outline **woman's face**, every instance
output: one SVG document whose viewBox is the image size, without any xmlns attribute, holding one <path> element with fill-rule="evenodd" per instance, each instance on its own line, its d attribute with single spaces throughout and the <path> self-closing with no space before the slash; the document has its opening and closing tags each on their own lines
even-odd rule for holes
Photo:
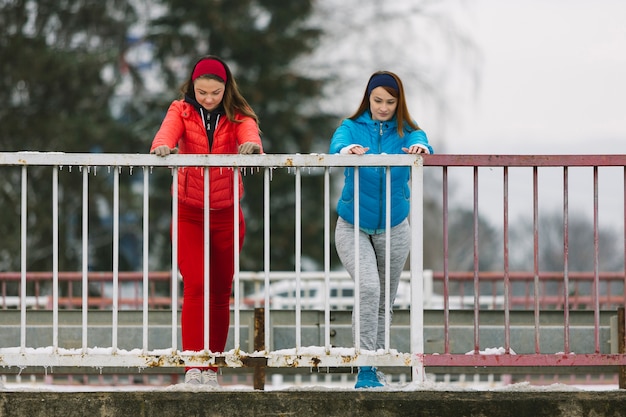
<svg viewBox="0 0 626 417">
<path fill-rule="evenodd" d="M 397 106 L 398 100 L 382 87 L 377 87 L 372 90 L 369 100 L 370 108 L 373 120 L 384 121 L 390 120 L 394 116 Z"/>
<path fill-rule="evenodd" d="M 209 111 L 215 110 L 221 104 L 224 94 L 225 88 L 225 84 L 214 79 L 204 78 L 197 78 L 194 82 L 194 92 L 196 101 L 204 108 Z"/>
</svg>

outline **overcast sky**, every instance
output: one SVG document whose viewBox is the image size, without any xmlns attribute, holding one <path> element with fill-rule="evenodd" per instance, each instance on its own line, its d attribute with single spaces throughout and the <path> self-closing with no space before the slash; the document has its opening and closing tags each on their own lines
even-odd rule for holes
<svg viewBox="0 0 626 417">
<path fill-rule="evenodd" d="M 446 144 L 446 153 L 548 154 L 595 153 L 626 153 L 626 0 L 602 0 L 595 2 L 583 0 L 528 0 L 521 2 L 494 0 L 474 0 L 467 3 L 467 19 L 475 40 L 483 55 L 481 79 L 476 100 L 457 112 L 460 117 L 446 125 L 442 138 Z"/>
</svg>

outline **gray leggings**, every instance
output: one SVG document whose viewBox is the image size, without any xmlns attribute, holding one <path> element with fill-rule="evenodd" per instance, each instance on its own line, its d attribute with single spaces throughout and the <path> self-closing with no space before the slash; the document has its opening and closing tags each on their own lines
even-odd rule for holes
<svg viewBox="0 0 626 417">
<path fill-rule="evenodd" d="M 359 231 L 359 258 L 360 272 L 359 279 L 360 301 L 359 305 L 360 341 L 360 349 L 371 350 L 383 349 L 385 336 L 385 246 L 386 234 L 369 234 Z M 391 228 L 390 249 L 391 254 L 390 263 L 390 319 L 393 312 L 391 308 L 395 299 L 401 274 L 409 254 L 411 237 L 410 226 L 406 218 L 401 224 Z M 338 217 L 335 233 L 335 246 L 341 262 L 352 278 L 355 279 L 355 247 L 354 226 Z M 356 340 L 355 329 L 354 325 L 356 318 L 353 310 L 353 339 Z"/>
</svg>

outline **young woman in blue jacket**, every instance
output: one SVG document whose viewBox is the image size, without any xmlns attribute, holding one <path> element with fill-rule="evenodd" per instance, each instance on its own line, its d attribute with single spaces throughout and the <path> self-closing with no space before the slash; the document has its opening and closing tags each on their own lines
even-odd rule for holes
<svg viewBox="0 0 626 417">
<path fill-rule="evenodd" d="M 370 77 L 361 103 L 356 113 L 344 120 L 334 133 L 330 146 L 330 153 L 365 155 L 369 154 L 433 154 L 426 135 L 409 115 L 402 82 L 396 74 L 386 71 L 378 71 Z M 384 348 L 385 324 L 385 220 L 386 176 L 384 167 L 361 167 L 359 171 L 359 268 L 359 301 L 360 345 L 362 349 L 374 351 Z M 390 309 L 394 302 L 401 274 L 409 254 L 411 234 L 408 219 L 410 206 L 409 189 L 410 169 L 406 167 L 395 167 L 391 169 L 390 258 Z M 345 183 L 337 206 L 338 218 L 335 233 L 335 246 L 341 262 L 351 276 L 355 279 L 354 188 L 354 168 L 345 168 Z M 371 388 L 384 386 L 384 377 L 373 366 L 360 367 L 355 388 Z M 357 318 L 353 316 L 353 325 Z"/>
</svg>

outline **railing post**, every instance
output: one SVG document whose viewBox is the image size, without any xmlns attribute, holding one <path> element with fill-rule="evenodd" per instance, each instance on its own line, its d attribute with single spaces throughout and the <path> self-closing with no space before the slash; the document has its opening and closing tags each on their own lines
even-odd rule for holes
<svg viewBox="0 0 626 417">
<path fill-rule="evenodd" d="M 618 309 L 618 341 L 619 353 L 622 354 L 626 353 L 626 349 L 625 314 L 625 310 L 623 306 Z M 622 389 L 626 389 L 626 366 L 619 366 L 618 368 L 619 388 Z"/>
<path fill-rule="evenodd" d="M 423 206 L 424 202 L 423 195 L 423 158 L 419 157 L 411 168 L 411 196 L 410 219 L 412 231 L 410 260 L 411 288 L 410 329 L 410 349 L 416 363 L 412 370 L 412 381 L 420 383 L 425 382 L 424 353 L 424 287 L 423 254 L 423 220 Z"/>
<path fill-rule="evenodd" d="M 265 351 L 265 308 L 255 308 L 254 315 L 254 348 L 255 352 Z M 263 357 L 253 362 L 254 366 L 254 378 L 253 385 L 255 390 L 264 390 L 266 371 L 266 361 Z"/>
</svg>

